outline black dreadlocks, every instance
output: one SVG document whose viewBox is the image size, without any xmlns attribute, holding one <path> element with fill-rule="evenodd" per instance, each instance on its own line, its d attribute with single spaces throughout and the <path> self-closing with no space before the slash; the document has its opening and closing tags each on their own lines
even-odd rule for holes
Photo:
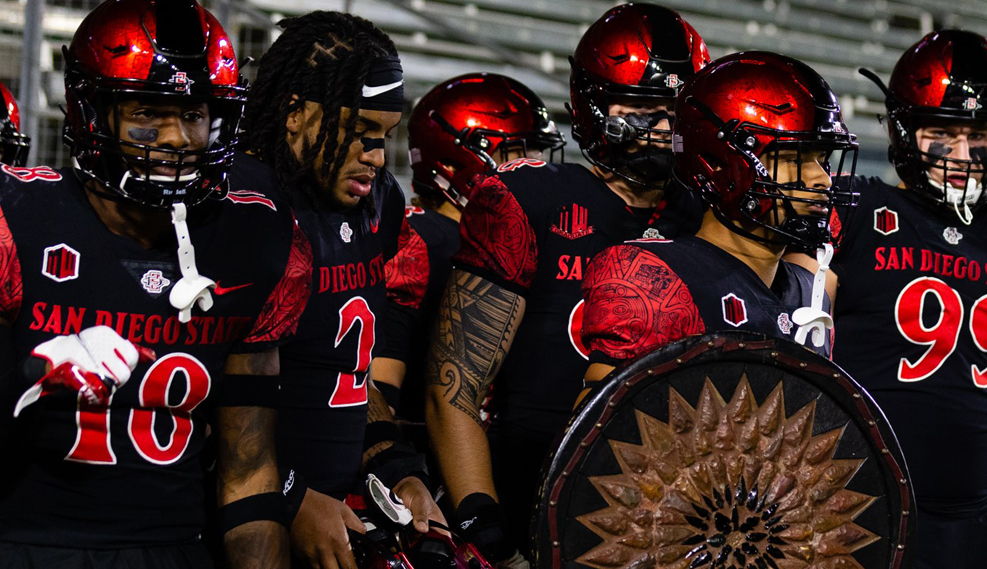
<svg viewBox="0 0 987 569">
<path fill-rule="evenodd" d="M 360 95 L 373 59 L 383 56 L 397 56 L 397 50 L 390 38 L 370 21 L 347 13 L 316 11 L 303 16 L 282 20 L 278 24 L 284 31 L 260 60 L 257 79 L 251 86 L 244 114 L 244 126 L 247 148 L 276 170 L 279 181 L 284 188 L 299 187 L 316 203 L 323 203 L 316 179 L 328 180 L 331 187 L 335 182 L 353 140 L 360 103 Z M 300 94 L 313 92 L 310 81 L 324 80 L 321 100 L 308 99 L 321 104 L 323 112 L 320 128 L 314 144 L 305 148 L 299 164 L 287 143 L 286 121 L 289 114 L 304 104 Z M 342 142 L 337 139 L 342 101 L 354 101 L 345 128 L 345 136 Z M 321 148 L 325 159 L 316 177 L 313 166 Z M 374 205 L 371 199 L 365 199 L 363 204 L 373 213 Z M 293 101 L 292 94 L 300 96 Z"/>
</svg>

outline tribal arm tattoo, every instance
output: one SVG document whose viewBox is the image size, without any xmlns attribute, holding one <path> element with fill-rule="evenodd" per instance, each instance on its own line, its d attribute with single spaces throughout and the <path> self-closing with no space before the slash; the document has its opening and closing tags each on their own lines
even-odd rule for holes
<svg viewBox="0 0 987 569">
<path fill-rule="evenodd" d="M 456 506 L 467 494 L 481 492 L 494 496 L 489 450 L 480 416 L 480 407 L 510 348 L 525 311 L 525 301 L 521 296 L 465 271 L 453 270 L 440 304 L 425 371 L 426 389 L 426 421 L 446 485 Z"/>
<path fill-rule="evenodd" d="M 218 407 L 216 415 L 216 427 L 218 444 L 217 471 L 219 505 L 222 506 L 255 494 L 279 491 L 280 485 L 274 448 L 274 431 L 277 415 L 277 409 L 255 407 Z M 224 535 L 224 546 L 231 567 L 238 569 L 246 568 L 287 567 L 289 550 L 287 529 L 273 521 L 253 521 L 234 528 Z M 231 374 L 277 376 L 279 370 L 277 349 L 254 354 L 231 355 L 226 364 L 226 373 Z"/>
</svg>

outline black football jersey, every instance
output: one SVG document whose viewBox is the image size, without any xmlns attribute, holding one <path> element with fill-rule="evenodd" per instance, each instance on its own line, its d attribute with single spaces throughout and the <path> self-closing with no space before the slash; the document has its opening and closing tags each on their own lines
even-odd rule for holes
<svg viewBox="0 0 987 569">
<path fill-rule="evenodd" d="M 155 350 L 158 359 L 138 366 L 105 406 L 91 405 L 70 393 L 50 395 L 27 407 L 13 425 L 0 475 L 0 540 L 72 548 L 116 548 L 196 541 L 204 523 L 202 452 L 210 413 L 219 392 L 232 387 L 223 381 L 223 367 L 229 353 L 262 351 L 279 345 L 296 326 L 309 291 L 312 252 L 293 222 L 289 206 L 267 195 L 273 178 L 264 171 L 252 171 L 249 186 L 235 186 L 225 199 L 208 201 L 189 210 L 188 224 L 199 273 L 216 281 L 211 310 L 193 309 L 190 322 L 181 323 L 169 300 L 170 289 L 181 277 L 177 259 L 177 241 L 151 250 L 110 231 L 95 213 L 72 169 L 16 168 L 0 166 L 0 269 L 2 318 L 10 323 L 18 362 L 26 360 L 35 346 L 56 336 L 104 324 L 132 342 Z M 1 414 L 10 417 L 11 403 L 36 380 L 17 375 L 3 390 Z"/>
<path fill-rule="evenodd" d="M 834 359 L 873 395 L 894 428 L 908 463 L 919 506 L 944 516 L 970 516 L 987 510 L 987 298 L 987 218 L 981 210 L 967 227 L 956 216 L 933 207 L 920 196 L 888 185 L 875 178 L 858 178 L 854 189 L 861 193 L 858 208 L 842 227 L 844 235 L 833 265 L 840 282 L 835 314 L 836 328 Z"/>
<path fill-rule="evenodd" d="M 451 258 L 459 247 L 459 225 L 457 221 L 435 211 L 408 205 L 404 211 L 409 225 L 401 237 L 399 251 L 385 266 L 388 304 L 385 332 L 387 341 L 384 349 L 379 352 L 380 356 L 402 361 L 407 366 L 402 388 L 400 417 L 413 421 L 424 421 L 424 366 L 429 347 L 428 343 L 438 304 L 452 268 Z"/>
<path fill-rule="evenodd" d="M 280 350 L 282 383 L 277 431 L 277 448 L 279 463 L 301 472 L 310 487 L 338 498 L 358 489 L 367 411 L 367 370 L 372 358 L 383 345 L 383 324 L 386 309 L 385 264 L 396 253 L 398 238 L 404 219 L 404 196 L 390 172 L 380 170 L 372 185 L 372 195 L 376 205 L 372 213 L 365 206 L 342 210 L 318 209 L 298 191 L 291 196 L 298 222 L 312 244 L 314 269 L 311 296 L 294 338 Z"/>
<path fill-rule="evenodd" d="M 591 352 L 590 361 L 616 366 L 687 336 L 725 330 L 740 329 L 793 340 L 797 329 L 790 318 L 797 308 L 811 305 L 813 273 L 799 266 L 781 261 L 770 289 L 745 263 L 697 236 L 672 240 L 636 241 L 606 249 L 593 259 L 583 283 L 583 291 L 586 302 L 583 337 Z M 831 335 L 827 333 L 823 346 L 810 348 L 829 358 Z M 824 296 L 823 309 L 829 311 L 829 298 Z"/>
</svg>

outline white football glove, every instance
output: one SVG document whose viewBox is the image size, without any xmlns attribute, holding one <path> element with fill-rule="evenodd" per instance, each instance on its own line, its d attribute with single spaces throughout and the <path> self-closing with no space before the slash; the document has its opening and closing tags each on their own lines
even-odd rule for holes
<svg viewBox="0 0 987 569">
<path fill-rule="evenodd" d="M 44 396 L 61 391 L 74 391 L 91 404 L 106 404 L 111 394 L 129 379 L 132 371 L 140 361 L 154 361 L 155 356 L 152 350 L 134 344 L 123 338 L 108 326 L 97 326 L 83 330 L 77 334 L 56 337 L 36 346 L 32 352 L 33 356 L 47 360 L 50 365 L 50 371 L 20 397 L 14 411 L 15 418 L 25 408 Z"/>
</svg>

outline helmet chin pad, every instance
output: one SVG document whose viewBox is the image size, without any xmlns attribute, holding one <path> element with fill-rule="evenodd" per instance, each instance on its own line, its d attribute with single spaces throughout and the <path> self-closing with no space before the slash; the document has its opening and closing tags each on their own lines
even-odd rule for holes
<svg viewBox="0 0 987 569">
<path fill-rule="evenodd" d="M 976 180 L 972 176 L 968 176 L 965 188 L 958 188 L 947 182 L 944 185 L 934 180 L 930 177 L 928 181 L 930 185 L 944 193 L 946 203 L 950 205 L 973 205 L 978 202 L 983 192 L 982 184 Z"/>
</svg>

